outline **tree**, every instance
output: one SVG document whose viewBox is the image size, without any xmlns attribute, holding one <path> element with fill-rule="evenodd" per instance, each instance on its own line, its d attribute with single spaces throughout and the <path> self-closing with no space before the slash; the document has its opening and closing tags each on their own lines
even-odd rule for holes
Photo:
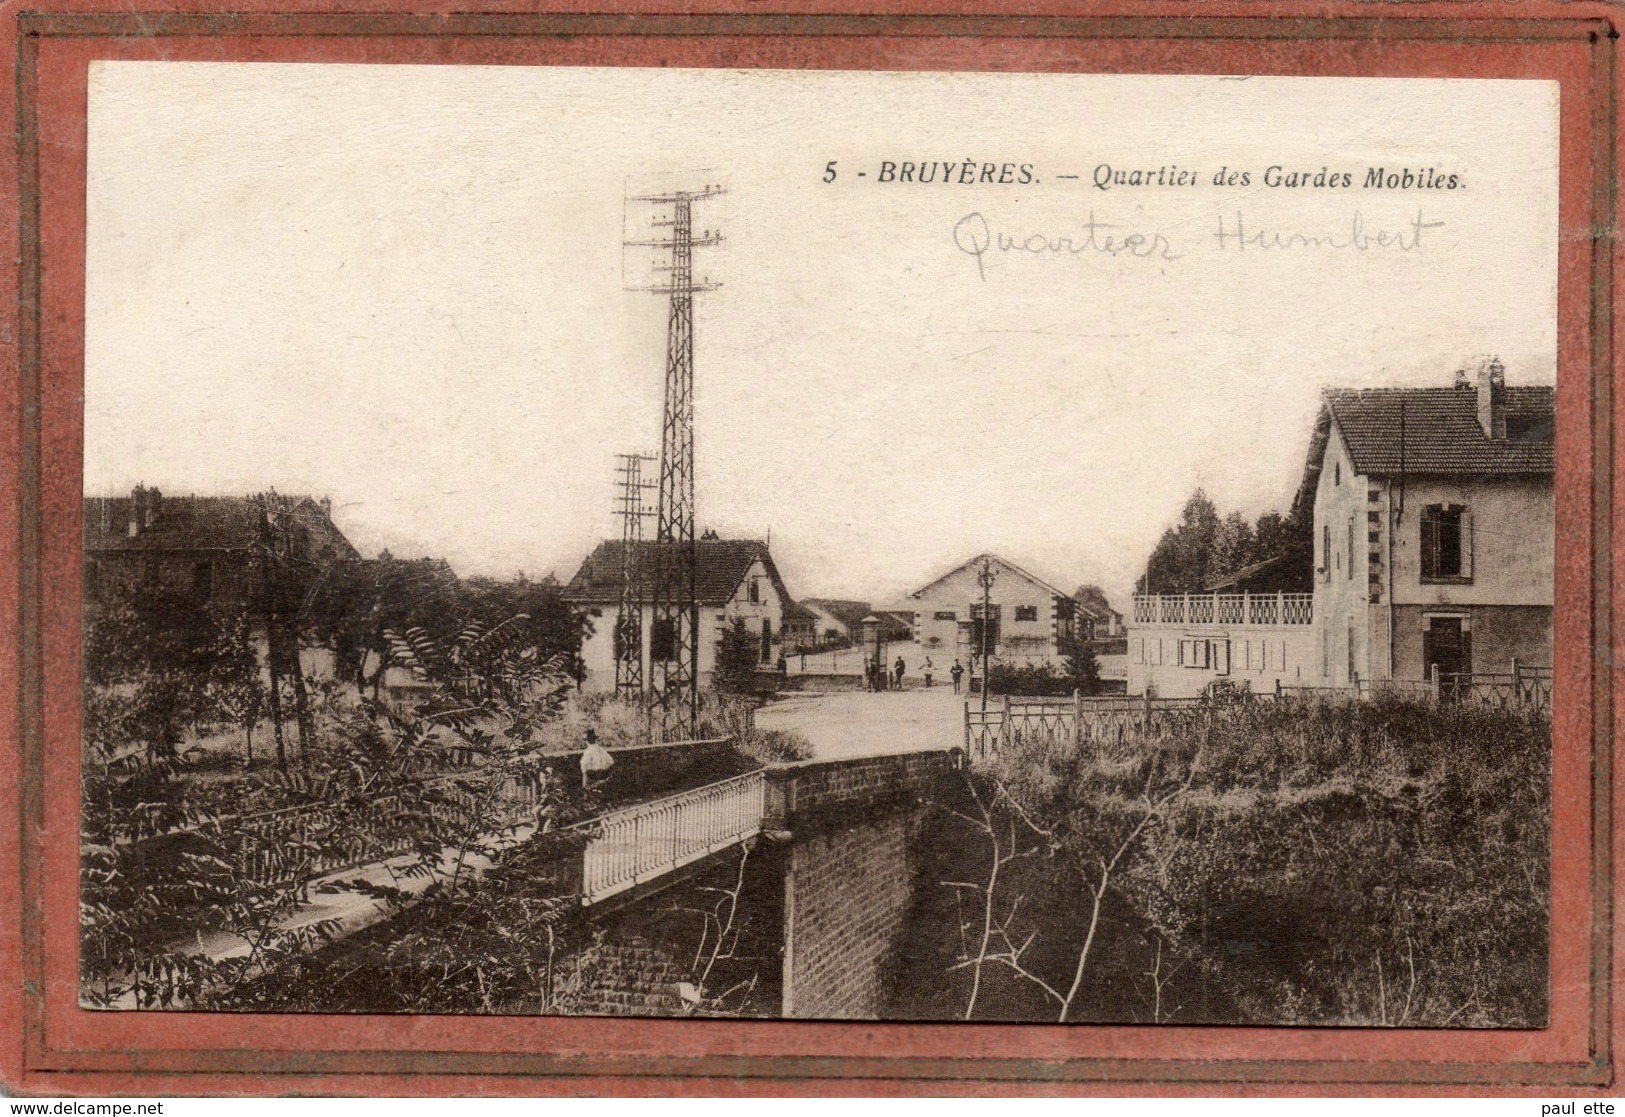
<svg viewBox="0 0 1625 1117">
<path fill-rule="evenodd" d="M 1202 489 L 1198 488 L 1185 503 L 1179 524 L 1165 532 L 1148 561 L 1146 571 L 1139 581 L 1138 590 L 1143 593 L 1200 593 L 1214 575 L 1216 554 L 1221 530 L 1221 522 L 1217 509 Z"/>
<path fill-rule="evenodd" d="M 1248 566 L 1277 557 L 1283 561 L 1269 574 L 1272 588 L 1290 592 L 1310 589 L 1310 529 L 1295 518 L 1271 511 L 1260 515 L 1251 527 L 1238 511 L 1222 516 L 1200 488 L 1186 501 L 1179 524 L 1165 532 L 1156 546 L 1136 587 L 1138 593 L 1203 593 L 1215 583 Z"/>
<path fill-rule="evenodd" d="M 714 681 L 717 690 L 726 694 L 748 694 L 754 690 L 755 670 L 758 654 L 758 645 L 752 638 L 742 618 L 735 618 L 731 626 L 725 629 L 717 648 Z"/>
<path fill-rule="evenodd" d="M 1062 649 L 1066 676 L 1075 691 L 1086 696 L 1097 694 L 1100 689 L 1099 665 L 1092 647 L 1087 641 L 1075 638 L 1064 642 Z"/>
<path fill-rule="evenodd" d="M 222 640 L 221 654 L 214 667 L 213 684 L 221 711 L 244 729 L 246 758 L 251 765 L 253 760 L 253 732 L 263 718 L 268 698 L 265 683 L 261 676 L 259 656 L 254 643 L 251 623 L 247 613 L 221 614 L 219 621 Z"/>
<path fill-rule="evenodd" d="M 522 574 L 508 581 L 476 576 L 461 582 L 461 610 L 467 616 L 492 622 L 522 615 L 521 642 L 543 658 L 565 657 L 571 677 L 577 677 L 583 639 L 590 631 L 590 618 L 563 599 L 558 581 L 550 576 L 533 582 Z"/>
<path fill-rule="evenodd" d="M 337 564 L 323 571 L 306 595 L 300 612 L 313 637 L 333 651 L 337 676 L 356 687 L 358 695 L 378 697 L 391 648 L 386 632 L 420 628 L 442 635 L 461 613 L 461 586 L 445 562 L 394 559 L 387 551 L 375 560 L 358 560 Z"/>
<path fill-rule="evenodd" d="M 217 684 L 240 664 L 237 650 L 217 616 L 192 594 L 175 592 L 160 585 L 144 585 L 106 602 L 87 619 L 84 655 L 87 694 L 85 739 L 109 755 L 125 743 L 142 747 L 148 764 L 174 757 L 186 730 L 222 714 Z"/>
<path fill-rule="evenodd" d="M 1100 613 L 1112 611 L 1108 598 L 1100 586 L 1093 584 L 1086 584 L 1078 587 L 1073 596 L 1080 605 L 1093 612 Z"/>
</svg>

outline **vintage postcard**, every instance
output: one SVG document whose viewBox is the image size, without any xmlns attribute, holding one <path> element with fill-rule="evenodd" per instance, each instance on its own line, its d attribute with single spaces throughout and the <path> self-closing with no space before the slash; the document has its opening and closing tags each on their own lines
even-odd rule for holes
<svg viewBox="0 0 1625 1117">
<path fill-rule="evenodd" d="M 85 270 L 80 1004 L 91 1009 L 1542 1029 L 1548 1022 L 1557 452 L 1559 93 L 1553 81 L 93 61 L 89 68 Z"/>
<path fill-rule="evenodd" d="M 953 14 L 738 12 L 725 0 L 657 16 L 626 0 L 544 12 L 297 10 L 245 0 L 229 15 L 46 0 L 11 11 L 17 208 L 0 377 L 0 503 L 19 531 L 0 547 L 0 623 L 17 669 L 0 671 L 0 814 L 0 911 L 0 1017 L 21 1022 L 0 1063 L 7 1089 L 49 1093 L 1551 1092 L 1613 1088 L 1617 953 L 1611 660 L 1617 45 L 1611 8 L 1209 6 L 1177 17 L 1140 5 L 1004 17 L 967 2 Z"/>
</svg>

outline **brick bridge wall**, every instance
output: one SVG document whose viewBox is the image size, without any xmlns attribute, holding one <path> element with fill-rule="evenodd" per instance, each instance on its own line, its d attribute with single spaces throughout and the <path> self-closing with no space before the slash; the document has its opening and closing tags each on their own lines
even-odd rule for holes
<svg viewBox="0 0 1625 1117">
<path fill-rule="evenodd" d="M 889 966 L 904 932 L 903 922 L 913 899 L 917 836 L 928 804 L 963 762 L 960 749 L 931 752 L 777 765 L 767 768 L 765 839 L 749 856 L 739 908 L 747 939 L 736 948 L 743 958 L 735 975 L 712 974 L 716 990 L 750 978 L 753 986 L 748 1013 L 802 1018 L 874 1019 L 884 1006 Z M 715 888 L 732 885 L 739 854 L 733 849 L 672 878 L 664 889 L 590 912 L 602 933 L 600 963 L 587 990 L 588 1012 L 671 1015 L 681 1011 L 673 983 L 696 978 L 678 970 L 692 960 L 698 932 L 694 910 L 715 903 Z"/>
<path fill-rule="evenodd" d="M 913 899 L 916 837 L 926 804 L 960 764 L 959 750 L 782 765 L 768 770 L 768 825 L 786 827 L 792 835 L 784 875 L 784 944 L 782 1016 L 799 1018 L 874 1019 L 883 1007 L 888 966 L 903 934 L 903 921 Z"/>
</svg>

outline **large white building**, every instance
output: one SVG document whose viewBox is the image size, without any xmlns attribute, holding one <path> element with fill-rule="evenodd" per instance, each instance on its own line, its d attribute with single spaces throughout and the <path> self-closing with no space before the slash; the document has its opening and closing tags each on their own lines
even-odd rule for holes
<svg viewBox="0 0 1625 1117">
<path fill-rule="evenodd" d="M 996 555 L 984 553 L 957 566 L 908 595 L 914 603 L 914 641 L 923 655 L 932 657 L 939 671 L 956 659 L 967 665 L 981 654 L 984 639 L 983 588 L 978 578 L 985 567 L 994 577 L 988 592 L 986 643 L 991 659 L 1011 665 L 1059 663 L 1076 632 L 1076 603 L 1070 594 L 1036 575 Z"/>
</svg>

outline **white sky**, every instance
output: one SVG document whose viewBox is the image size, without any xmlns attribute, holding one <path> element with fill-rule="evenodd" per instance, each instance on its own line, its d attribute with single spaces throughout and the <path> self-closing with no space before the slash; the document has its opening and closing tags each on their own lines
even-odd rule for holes
<svg viewBox="0 0 1625 1117">
<path fill-rule="evenodd" d="M 894 600 L 971 554 L 991 549 L 1067 585 L 1100 581 L 1119 603 L 1194 485 L 1250 516 L 1291 501 L 1321 385 L 1444 384 L 1461 363 L 1496 352 L 1515 382 L 1552 382 L 1555 358 L 1557 90 L 1551 83 L 94 62 L 90 82 L 85 491 L 105 495 L 142 481 L 171 493 L 307 492 L 332 496 L 336 521 L 364 553 L 446 556 L 460 573 L 569 575 L 595 540 L 620 534 L 612 509 L 614 453 L 658 449 L 666 308 L 661 298 L 624 289 L 642 260 L 620 249 L 628 183 L 724 181 L 730 192 L 699 218 L 724 227 L 726 246 L 699 252 L 700 268 L 724 285 L 696 300 L 698 527 L 771 540 L 792 593 Z M 1163 236 L 1176 259 L 986 253 L 981 264 L 954 245 L 955 223 L 976 211 L 995 233 L 1084 237 L 1088 219 Z M 1419 250 L 1217 248 L 1218 224 L 1346 238 L 1357 210 L 1368 231 L 1435 221 Z M 1021 186 L 878 183 L 880 160 L 1032 163 L 1038 183 Z M 1089 180 L 1098 165 L 1199 170 L 1197 187 L 1095 190 Z M 1465 190 L 1392 193 L 1360 189 L 1368 165 L 1456 172 Z M 1354 173 L 1352 190 L 1266 189 L 1259 180 L 1267 166 Z M 1220 166 L 1251 171 L 1249 189 L 1212 187 Z"/>
</svg>

